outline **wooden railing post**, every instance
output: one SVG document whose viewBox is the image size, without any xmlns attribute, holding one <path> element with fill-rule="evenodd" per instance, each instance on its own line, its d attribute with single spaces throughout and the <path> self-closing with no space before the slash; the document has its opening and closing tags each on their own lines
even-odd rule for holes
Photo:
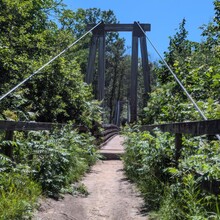
<svg viewBox="0 0 220 220">
<path fill-rule="evenodd" d="M 13 148 L 11 144 L 6 145 L 8 146 L 4 146 L 4 154 L 10 158 L 12 159 L 13 157 Z M 14 132 L 12 131 L 6 131 L 5 140 L 7 141 L 11 141 L 13 140 L 13 136 Z"/>
<path fill-rule="evenodd" d="M 181 155 L 182 143 L 182 134 L 180 133 L 176 133 L 175 136 L 175 160 L 177 165 L 178 165 L 178 161 Z"/>
</svg>

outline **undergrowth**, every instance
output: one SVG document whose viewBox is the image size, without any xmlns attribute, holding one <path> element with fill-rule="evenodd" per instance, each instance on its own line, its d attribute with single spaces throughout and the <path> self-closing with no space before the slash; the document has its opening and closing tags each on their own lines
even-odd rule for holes
<svg viewBox="0 0 220 220">
<path fill-rule="evenodd" d="M 37 206 L 36 205 L 37 199 L 41 192 L 41 189 L 39 184 L 32 180 L 27 176 L 20 173 L 17 173 L 12 171 L 8 173 L 0 173 L 0 218 L 1 220 L 18 219 L 16 220 L 23 219 L 27 219 L 31 217 L 33 209 Z"/>
<path fill-rule="evenodd" d="M 220 219 L 220 196 L 208 192 L 201 188 L 201 183 L 205 180 L 220 179 L 219 152 L 219 143 L 216 141 L 208 141 L 203 137 L 202 141 L 198 138 L 185 137 L 183 141 L 184 145 L 182 151 L 182 155 L 177 165 L 174 160 L 175 156 L 175 150 L 174 137 L 168 133 L 163 133 L 157 130 L 151 133 L 147 132 L 141 132 L 136 128 L 128 128 L 125 132 L 126 137 L 125 146 L 126 151 L 123 159 L 127 176 L 137 184 L 142 194 L 151 219 L 161 220 L 215 220 Z M 200 173 L 200 176 L 195 175 L 195 173 Z"/>
<path fill-rule="evenodd" d="M 2 141 L 0 145 L 1 150 L 10 145 L 13 146 L 13 158 L 11 159 L 1 154 L 0 167 L 0 219 L 24 219 L 31 215 L 31 213 L 35 205 L 41 191 L 43 195 L 55 198 L 59 198 L 60 193 L 68 192 L 71 193 L 75 190 L 79 190 L 72 187 L 72 183 L 77 182 L 81 177 L 98 158 L 99 156 L 96 151 L 95 142 L 94 137 L 89 134 L 80 134 L 68 126 L 61 130 L 55 130 L 51 132 L 46 131 L 38 132 L 16 132 L 15 136 L 13 141 Z M 79 189 L 86 192 L 82 185 Z"/>
</svg>

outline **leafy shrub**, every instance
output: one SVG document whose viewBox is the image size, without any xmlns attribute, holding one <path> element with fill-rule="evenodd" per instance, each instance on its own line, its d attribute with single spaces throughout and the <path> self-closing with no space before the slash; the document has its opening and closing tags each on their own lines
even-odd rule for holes
<svg viewBox="0 0 220 220">
<path fill-rule="evenodd" d="M 185 219 L 189 220 L 194 219 L 198 220 L 211 219 L 219 219 L 220 215 L 218 208 L 219 202 L 217 197 L 206 192 L 201 190 L 200 183 L 201 179 L 195 179 L 191 173 L 182 173 L 176 181 L 175 183 L 168 185 L 165 189 L 163 197 L 161 201 L 160 207 L 159 211 L 157 215 L 159 220 L 160 218 L 168 220 L 175 219 L 180 220 Z"/>
<path fill-rule="evenodd" d="M 219 178 L 219 142 L 215 141 L 207 141 L 204 139 L 186 137 L 183 142 L 182 155 L 178 162 L 178 166 L 174 161 L 175 155 L 174 139 L 170 134 L 157 131 L 151 133 L 147 132 L 139 132 L 136 127 L 132 133 L 132 129 L 126 131 L 127 138 L 125 142 L 126 148 L 126 152 L 124 156 L 125 171 L 130 179 L 136 182 L 145 199 L 146 205 L 150 211 L 155 211 L 152 215 L 153 219 L 177 220 L 182 219 L 220 219 L 219 204 L 220 206 L 219 197 L 201 189 L 201 183 L 203 180 Z M 201 176 L 193 175 L 200 172 Z"/>
<path fill-rule="evenodd" d="M 220 160 L 219 156 L 220 150 L 220 146 L 219 141 L 211 141 L 203 140 L 196 138 L 189 138 L 184 140 L 184 144 L 190 147 L 186 148 L 187 147 L 183 148 L 182 153 L 184 157 L 182 159 L 180 165 L 180 169 L 184 170 L 195 171 L 198 173 L 202 174 L 204 179 L 220 179 L 220 169 L 219 164 Z"/>
<path fill-rule="evenodd" d="M 94 137 L 89 134 L 80 134 L 76 131 L 73 130 L 68 126 L 60 130 L 55 130 L 51 132 L 46 131 L 38 132 L 15 132 L 15 141 L 2 141 L 0 148 L 13 143 L 13 161 L 9 158 L 1 154 L 0 155 L 0 219 L 17 219 L 28 218 L 35 206 L 36 201 L 42 189 L 43 194 L 51 197 L 58 198 L 60 192 L 69 192 L 75 190 L 73 186 L 71 190 L 71 184 L 76 181 L 87 171 L 92 164 L 94 164 L 98 157 L 94 143 L 95 142 Z M 80 188 L 82 192 L 84 190 Z"/>
<path fill-rule="evenodd" d="M 167 166 L 171 166 L 172 160 L 170 159 L 174 157 L 174 153 L 173 149 L 168 147 L 174 140 L 167 138 L 168 134 L 166 133 L 164 134 L 157 132 L 158 140 L 148 132 L 139 132 L 137 133 L 129 133 L 127 138 L 125 142 L 126 148 L 126 152 L 123 158 L 125 166 L 125 170 L 127 174 L 131 179 L 137 183 L 143 195 L 145 200 L 148 207 L 152 209 L 158 208 L 160 203 L 161 197 L 163 193 L 163 187 L 164 183 L 170 176 L 163 172 L 163 171 Z M 161 138 L 164 142 L 162 146 L 161 141 L 160 143 Z"/>
<path fill-rule="evenodd" d="M 3 172 L 10 170 L 11 170 L 11 169 L 13 165 L 13 161 L 12 163 L 11 159 L 6 156 L 2 154 L 0 154 L 0 173 Z"/>
<path fill-rule="evenodd" d="M 79 134 L 75 131 L 68 129 L 70 128 L 65 128 L 60 131 L 56 130 L 52 133 L 46 132 L 29 132 L 27 140 L 19 143 L 19 150 L 15 160 L 20 161 L 21 164 L 27 164 L 30 168 L 30 174 L 36 181 L 40 183 L 43 191 L 47 196 L 57 197 L 59 193 L 62 188 L 67 186 L 74 181 L 77 181 L 88 168 L 95 162 L 98 157 L 93 142 L 94 142 L 94 138 L 88 134 Z"/>
<path fill-rule="evenodd" d="M 30 217 L 34 207 L 35 207 L 37 199 L 41 192 L 39 184 L 38 184 L 32 180 L 26 175 L 21 174 L 13 172 L 5 173 L 0 172 L 0 219 L 3 220 L 13 219 L 17 220 L 25 218 Z"/>
</svg>

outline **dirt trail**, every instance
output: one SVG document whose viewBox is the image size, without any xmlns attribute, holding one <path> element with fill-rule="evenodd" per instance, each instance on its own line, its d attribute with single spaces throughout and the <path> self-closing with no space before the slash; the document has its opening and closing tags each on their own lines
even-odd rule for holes
<svg viewBox="0 0 220 220">
<path fill-rule="evenodd" d="M 71 195 L 65 195 L 63 200 L 56 201 L 49 199 L 43 201 L 39 212 L 35 215 L 34 220 L 143 220 L 148 218 L 145 216 L 141 215 L 141 209 L 143 202 L 132 184 L 124 177 L 122 160 L 107 160 L 105 161 L 99 161 L 92 167 L 91 171 L 83 178 L 82 182 L 86 187 L 89 193 L 88 197 L 83 197 L 81 196 L 75 197 Z M 118 146 L 122 140 L 122 137 L 117 136 L 108 143 L 108 149 L 112 146 Z"/>
</svg>

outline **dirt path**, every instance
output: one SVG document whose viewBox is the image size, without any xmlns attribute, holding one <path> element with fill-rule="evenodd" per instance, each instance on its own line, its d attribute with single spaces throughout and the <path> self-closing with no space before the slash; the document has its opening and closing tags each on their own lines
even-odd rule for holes
<svg viewBox="0 0 220 220">
<path fill-rule="evenodd" d="M 90 173 L 89 173 L 83 178 L 82 182 L 87 188 L 89 195 L 85 197 L 80 196 L 76 197 L 69 195 L 65 195 L 63 200 L 57 201 L 49 199 L 43 202 L 40 210 L 35 216 L 34 220 L 108 220 L 138 220 L 147 219 L 147 217 L 141 215 L 141 207 L 144 203 L 132 184 L 128 182 L 124 175 L 122 161 L 118 160 L 108 160 L 104 161 L 98 161 L 96 165 L 94 165 Z M 116 136 L 107 146 L 115 146 L 120 144 L 122 137 Z"/>
</svg>

